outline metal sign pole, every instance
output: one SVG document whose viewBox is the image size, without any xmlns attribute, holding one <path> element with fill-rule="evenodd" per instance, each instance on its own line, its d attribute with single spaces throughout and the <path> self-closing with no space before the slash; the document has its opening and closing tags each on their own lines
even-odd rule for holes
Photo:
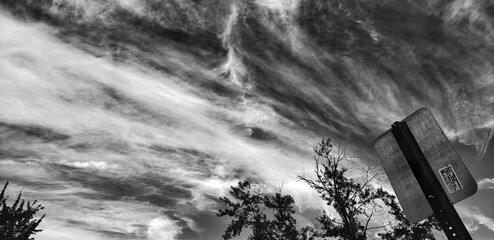
<svg viewBox="0 0 494 240">
<path fill-rule="evenodd" d="M 448 239 L 451 240 L 472 240 L 470 235 L 458 214 L 448 198 L 438 179 L 436 178 L 434 173 L 411 131 L 405 121 L 400 122 L 395 122 L 392 126 L 391 131 L 406 159 L 433 211 Z"/>
</svg>

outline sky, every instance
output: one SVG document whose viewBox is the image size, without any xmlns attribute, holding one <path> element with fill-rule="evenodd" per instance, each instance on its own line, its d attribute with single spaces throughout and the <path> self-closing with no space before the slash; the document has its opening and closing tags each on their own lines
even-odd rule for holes
<svg viewBox="0 0 494 240">
<path fill-rule="evenodd" d="M 8 193 L 12 196 L 22 189 L 25 199 L 36 199 L 44 205 L 47 216 L 39 226 L 44 230 L 35 236 L 37 240 L 64 239 L 220 239 L 230 219 L 216 217 L 220 196 L 227 196 L 229 187 L 244 179 L 260 184 L 268 191 L 283 185 L 283 192 L 294 196 L 299 224 L 309 224 L 324 206 L 315 191 L 297 180 L 297 175 L 311 173 L 313 166 L 312 148 L 324 137 L 347 142 L 360 167 L 381 165 L 372 144 L 376 137 L 420 107 L 429 108 L 478 183 L 479 192 L 455 206 L 474 239 L 494 239 L 494 160 L 494 114 L 494 1 L 448 0 L 409 1 L 235 0 L 76 0 L 1 0 L 0 6 L 0 184 L 10 180 Z M 392 190 L 383 174 L 373 184 Z M 350 177 L 356 177 L 356 171 L 350 171 Z"/>
</svg>

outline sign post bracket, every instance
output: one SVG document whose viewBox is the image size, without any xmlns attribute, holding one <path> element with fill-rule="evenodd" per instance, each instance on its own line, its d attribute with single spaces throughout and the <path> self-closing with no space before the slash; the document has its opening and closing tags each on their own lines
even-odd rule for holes
<svg viewBox="0 0 494 240">
<path fill-rule="evenodd" d="M 434 215 L 439 222 L 444 232 L 449 240 L 472 240 L 471 236 L 462 221 L 455 209 L 449 200 L 439 181 L 435 176 L 434 172 L 428 163 L 426 158 L 406 122 L 402 121 L 403 122 L 395 122 L 392 126 L 391 131 L 408 163 L 433 211 Z"/>
</svg>

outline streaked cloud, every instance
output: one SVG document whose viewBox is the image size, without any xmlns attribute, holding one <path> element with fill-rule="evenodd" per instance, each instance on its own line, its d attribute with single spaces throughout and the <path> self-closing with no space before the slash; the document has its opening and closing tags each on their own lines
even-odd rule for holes
<svg viewBox="0 0 494 240">
<path fill-rule="evenodd" d="M 235 105 L 229 104 L 230 100 L 214 94 L 207 96 L 196 94 L 193 88 L 176 77 L 156 72 L 131 63 L 120 64 L 96 57 L 62 42 L 52 35 L 53 29 L 45 25 L 23 23 L 3 14 L 0 18 L 2 29 L 10 33 L 3 37 L 0 47 L 10 49 L 0 57 L 3 64 L 0 68 L 2 96 L 0 102 L 4 103 L 0 117 L 3 138 L 11 141 L 2 141 L 1 147 L 5 154 L 2 164 L 8 166 L 9 171 L 1 171 L 2 179 L 17 182 L 16 189 L 25 189 L 26 195 L 45 203 L 48 213 L 46 231 L 37 238 L 45 239 L 66 234 L 72 236 L 89 232 L 87 236 L 94 239 L 119 238 L 175 238 L 185 227 L 203 231 L 191 222 L 196 211 L 213 211 L 218 193 L 225 194 L 229 186 L 246 177 L 255 177 L 275 184 L 307 163 L 299 160 L 308 147 L 303 147 L 312 137 L 291 126 L 291 122 L 278 114 L 268 105 L 250 100 L 241 100 Z M 250 137 L 254 134 L 269 134 L 277 141 L 261 143 Z M 213 77 L 213 71 L 196 65 L 192 71 L 208 72 Z M 64 227 L 63 231 L 55 233 L 54 227 Z M 290 150 L 285 145 L 298 146 Z M 139 215 L 139 220 L 133 219 L 132 215 Z M 176 63 L 180 58 L 172 58 Z M 178 211 L 184 215 L 174 215 Z"/>
</svg>

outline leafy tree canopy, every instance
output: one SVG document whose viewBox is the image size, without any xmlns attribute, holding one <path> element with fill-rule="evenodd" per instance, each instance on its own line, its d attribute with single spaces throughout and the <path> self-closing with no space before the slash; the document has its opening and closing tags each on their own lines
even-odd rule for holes
<svg viewBox="0 0 494 240">
<path fill-rule="evenodd" d="M 24 199 L 21 199 L 22 191 L 18 196 L 12 205 L 10 207 L 7 203 L 9 196 L 4 195 L 9 182 L 7 182 L 0 193 L 0 239 L 11 240 L 35 240 L 31 236 L 43 230 L 37 228 L 45 215 L 38 219 L 33 219 L 36 213 L 44 208 L 41 204 L 37 204 L 37 201 L 26 203 Z"/>
</svg>

